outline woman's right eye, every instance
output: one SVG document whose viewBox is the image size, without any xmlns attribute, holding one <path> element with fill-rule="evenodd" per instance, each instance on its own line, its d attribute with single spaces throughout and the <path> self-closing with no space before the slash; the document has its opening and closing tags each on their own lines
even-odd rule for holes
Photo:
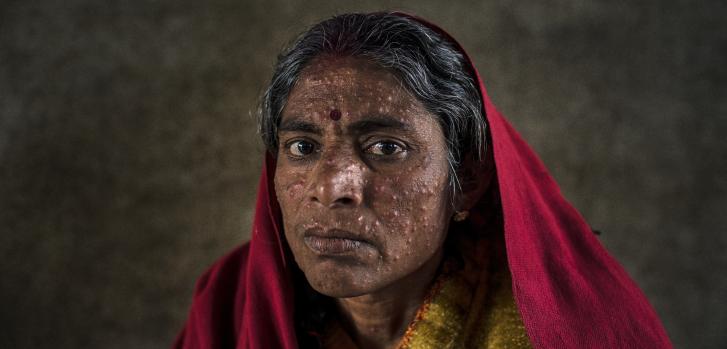
<svg viewBox="0 0 727 349">
<path fill-rule="evenodd" d="M 299 141 L 294 141 L 288 144 L 288 149 L 290 154 L 297 157 L 303 157 L 312 154 L 315 150 L 315 144 L 304 140 L 297 140 Z"/>
</svg>

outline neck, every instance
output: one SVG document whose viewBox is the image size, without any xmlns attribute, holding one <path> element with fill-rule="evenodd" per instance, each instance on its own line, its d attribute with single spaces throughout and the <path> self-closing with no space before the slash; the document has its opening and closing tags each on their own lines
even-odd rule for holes
<svg viewBox="0 0 727 349">
<path fill-rule="evenodd" d="M 444 253 L 440 250 L 427 262 L 414 272 L 379 291 L 355 297 L 335 299 L 340 316 L 342 326 L 359 348 L 372 348 L 376 349 L 395 348 L 399 343 L 423 302 L 435 277 Z"/>
</svg>

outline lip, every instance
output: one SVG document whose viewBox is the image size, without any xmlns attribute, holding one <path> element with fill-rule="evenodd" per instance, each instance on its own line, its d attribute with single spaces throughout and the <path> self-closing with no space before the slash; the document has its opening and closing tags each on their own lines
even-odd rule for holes
<svg viewBox="0 0 727 349">
<path fill-rule="evenodd" d="M 305 231 L 303 238 L 305 245 L 315 253 L 321 255 L 340 255 L 353 254 L 363 250 L 373 248 L 373 245 L 367 240 L 352 232 L 343 230 L 333 229 L 328 230 L 316 229 L 310 229 Z"/>
</svg>

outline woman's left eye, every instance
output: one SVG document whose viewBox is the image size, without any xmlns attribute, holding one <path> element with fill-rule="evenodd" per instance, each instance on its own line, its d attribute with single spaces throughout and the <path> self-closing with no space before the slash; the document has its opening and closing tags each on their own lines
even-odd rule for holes
<svg viewBox="0 0 727 349">
<path fill-rule="evenodd" d="M 394 142 L 386 141 L 382 141 L 373 144 L 366 149 L 367 152 L 372 154 L 377 155 L 387 156 L 397 154 L 404 151 L 404 147 Z"/>
</svg>

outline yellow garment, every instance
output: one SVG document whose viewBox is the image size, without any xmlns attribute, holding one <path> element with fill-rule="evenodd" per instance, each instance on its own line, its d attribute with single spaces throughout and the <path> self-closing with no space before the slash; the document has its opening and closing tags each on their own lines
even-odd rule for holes
<svg viewBox="0 0 727 349">
<path fill-rule="evenodd" d="M 490 244 L 485 240 L 474 241 L 463 237 L 456 248 L 461 254 L 462 263 L 448 259 L 445 263 L 443 270 L 431 288 L 430 293 L 407 330 L 398 348 L 407 349 L 475 348 L 480 349 L 509 348 L 517 349 L 532 348 L 513 297 L 510 274 L 504 254 L 504 246 L 496 244 L 498 248 L 490 249 Z M 324 337 L 324 349 L 356 348 L 355 344 L 338 324 L 334 324 Z"/>
</svg>

